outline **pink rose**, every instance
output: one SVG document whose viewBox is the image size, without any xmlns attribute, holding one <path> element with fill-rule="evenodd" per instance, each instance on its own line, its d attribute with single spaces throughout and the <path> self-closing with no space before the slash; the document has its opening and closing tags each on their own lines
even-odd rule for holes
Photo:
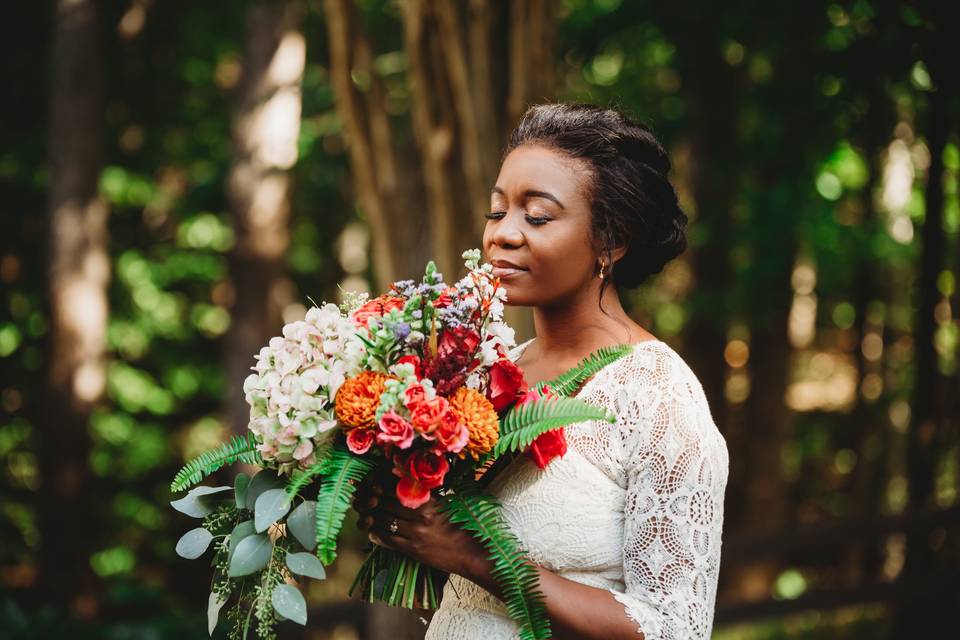
<svg viewBox="0 0 960 640">
<path fill-rule="evenodd" d="M 377 435 L 377 442 L 380 444 L 390 444 L 398 446 L 401 449 L 405 449 L 411 446 L 415 434 L 412 425 L 393 411 L 387 411 L 378 422 L 380 431 Z"/>
</svg>

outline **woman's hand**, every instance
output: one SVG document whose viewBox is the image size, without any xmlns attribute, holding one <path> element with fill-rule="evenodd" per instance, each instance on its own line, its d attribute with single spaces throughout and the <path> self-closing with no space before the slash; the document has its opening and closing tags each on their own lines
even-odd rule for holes
<svg viewBox="0 0 960 640">
<path fill-rule="evenodd" d="M 358 527 L 367 531 L 371 540 L 380 545 L 403 553 L 427 565 L 439 570 L 458 574 L 482 585 L 489 580 L 490 563 L 487 559 L 488 552 L 471 535 L 449 521 L 446 515 L 439 511 L 440 503 L 435 495 L 417 509 L 410 509 L 401 505 L 391 490 L 386 491 L 377 483 L 359 487 L 353 504 L 359 514 Z M 396 532 L 390 532 L 390 524 L 396 521 Z"/>
</svg>

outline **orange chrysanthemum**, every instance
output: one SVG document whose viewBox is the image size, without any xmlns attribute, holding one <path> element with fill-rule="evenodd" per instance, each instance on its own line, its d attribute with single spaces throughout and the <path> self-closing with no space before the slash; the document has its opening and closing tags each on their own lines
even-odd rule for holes
<svg viewBox="0 0 960 640">
<path fill-rule="evenodd" d="M 375 413 L 380 401 L 380 397 L 385 389 L 385 382 L 390 377 L 382 373 L 368 371 L 364 371 L 354 377 L 347 379 L 341 386 L 335 397 L 335 411 L 337 419 L 342 423 L 350 427 L 373 427 L 375 423 Z"/>
<path fill-rule="evenodd" d="M 468 443 L 458 455 L 464 459 L 467 453 L 475 460 L 492 449 L 499 439 L 499 422 L 497 414 L 493 406 L 485 396 L 476 390 L 461 385 L 448 399 L 453 410 L 461 422 L 467 426 L 469 437 Z"/>
</svg>

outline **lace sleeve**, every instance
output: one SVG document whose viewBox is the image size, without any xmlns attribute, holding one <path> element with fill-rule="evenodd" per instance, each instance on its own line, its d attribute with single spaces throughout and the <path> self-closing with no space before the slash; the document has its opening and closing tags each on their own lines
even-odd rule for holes
<svg viewBox="0 0 960 640">
<path fill-rule="evenodd" d="M 624 509 L 623 563 L 625 591 L 610 590 L 647 640 L 680 640 L 708 638 L 711 633 L 719 568 L 724 496 L 728 471 L 727 444 L 715 426 L 698 379 L 676 354 L 671 357 L 658 357 L 654 368 L 624 381 L 620 396 L 622 403 L 615 428 L 627 486 Z"/>
</svg>

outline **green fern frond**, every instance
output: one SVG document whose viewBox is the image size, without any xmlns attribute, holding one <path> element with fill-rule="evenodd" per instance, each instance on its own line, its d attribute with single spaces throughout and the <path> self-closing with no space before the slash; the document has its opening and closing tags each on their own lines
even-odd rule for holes
<svg viewBox="0 0 960 640">
<path fill-rule="evenodd" d="M 333 450 L 321 473 L 326 479 L 321 483 L 317 500 L 316 516 L 317 555 L 325 565 L 331 564 L 336 556 L 336 543 L 346 512 L 350 506 L 357 485 L 374 466 L 374 461 L 356 455 L 344 448 L 337 447 Z"/>
<path fill-rule="evenodd" d="M 238 461 L 250 464 L 262 465 L 262 458 L 256 448 L 257 443 L 252 432 L 242 436 L 234 436 L 230 441 L 202 454 L 186 463 L 176 475 L 170 487 L 172 492 L 184 490 L 198 483 L 205 477 L 216 471 L 223 466 Z"/>
<path fill-rule="evenodd" d="M 479 494 L 462 487 L 457 493 L 447 493 L 441 507 L 451 521 L 474 535 L 490 553 L 489 559 L 494 563 L 491 574 L 500 586 L 508 612 L 520 626 L 520 638 L 524 640 L 535 640 L 551 637 L 551 629 L 544 605 L 544 597 L 539 588 L 539 576 L 535 566 L 529 563 L 520 549 L 518 540 L 510 531 L 502 517 L 499 503 L 491 497 Z"/>
<path fill-rule="evenodd" d="M 317 461 L 308 468 L 293 475 L 290 482 L 286 485 L 286 492 L 291 500 L 302 490 L 313 481 L 314 478 L 319 475 L 324 475 L 329 464 L 333 450 L 333 447 L 328 443 L 317 448 L 316 453 L 316 457 Z"/>
<path fill-rule="evenodd" d="M 633 351 L 634 346 L 629 344 L 622 344 L 598 349 L 579 362 L 576 366 L 568 370 L 551 380 L 539 383 L 536 389 L 541 390 L 545 385 L 549 385 L 554 394 L 565 397 L 569 396 L 576 392 L 584 382 L 611 363 Z"/>
<path fill-rule="evenodd" d="M 494 457 L 498 457 L 508 451 L 520 451 L 524 449 L 542 433 L 569 424 L 590 420 L 605 420 L 612 423 L 617 419 L 603 408 L 585 402 L 576 398 L 545 397 L 513 408 L 506 414 L 501 422 L 499 439 L 493 450 Z"/>
</svg>

